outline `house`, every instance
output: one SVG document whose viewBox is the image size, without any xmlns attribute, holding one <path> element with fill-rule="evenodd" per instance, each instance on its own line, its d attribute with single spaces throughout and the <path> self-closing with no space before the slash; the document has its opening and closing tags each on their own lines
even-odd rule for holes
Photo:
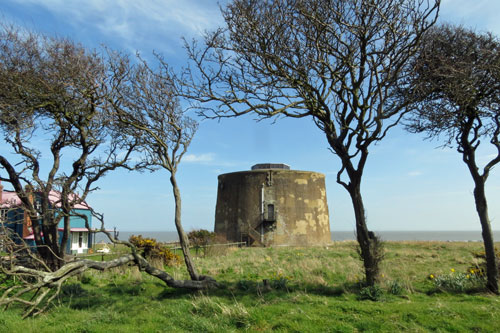
<svg viewBox="0 0 500 333">
<path fill-rule="evenodd" d="M 34 247 L 35 243 L 32 227 L 32 222 L 28 214 L 22 207 L 21 201 L 16 192 L 4 190 L 0 182 L 0 220 L 15 238 L 16 242 L 24 241 L 28 245 Z M 84 215 L 88 221 L 89 227 L 91 227 L 92 221 L 92 215 L 89 206 L 85 203 L 76 204 L 73 211 L 75 214 L 70 217 L 70 233 L 66 249 L 66 254 L 78 254 L 87 253 L 92 244 L 92 233 L 86 228 Z M 58 199 L 60 196 L 59 192 L 51 191 L 49 195 L 49 201 L 53 204 L 57 215 L 57 207 L 59 207 Z M 59 239 L 61 239 L 63 233 L 64 221 L 61 220 L 58 226 L 59 234 Z M 35 205 L 38 205 L 36 191 L 34 194 Z"/>
</svg>

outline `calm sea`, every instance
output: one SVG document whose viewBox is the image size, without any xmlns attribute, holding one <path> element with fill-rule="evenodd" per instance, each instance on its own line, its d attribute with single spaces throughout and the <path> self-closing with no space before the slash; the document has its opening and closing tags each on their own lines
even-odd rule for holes
<svg viewBox="0 0 500 333">
<path fill-rule="evenodd" d="M 479 231 L 377 231 L 376 234 L 380 235 L 383 240 L 390 241 L 482 241 L 481 232 Z M 120 231 L 118 237 L 120 240 L 126 240 L 132 235 L 141 235 L 144 237 L 154 238 L 162 242 L 170 242 L 177 241 L 178 237 L 176 232 L 168 231 L 148 232 L 150 231 L 136 231 L 132 232 L 128 231 Z M 333 231 L 331 233 L 333 241 L 355 240 L 355 233 L 352 231 Z M 96 242 L 104 241 L 107 242 L 107 240 L 104 236 L 99 234 L 96 238 Z M 494 231 L 494 239 L 500 241 L 500 231 Z"/>
</svg>

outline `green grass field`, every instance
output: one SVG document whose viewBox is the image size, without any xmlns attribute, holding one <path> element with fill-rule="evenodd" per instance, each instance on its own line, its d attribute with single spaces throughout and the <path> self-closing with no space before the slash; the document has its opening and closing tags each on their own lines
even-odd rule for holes
<svg viewBox="0 0 500 333">
<path fill-rule="evenodd" d="M 224 287 L 218 290 L 192 292 L 170 289 L 158 280 L 138 271 L 135 267 L 118 269 L 103 273 L 89 272 L 66 286 L 63 293 L 47 314 L 21 321 L 21 308 L 12 307 L 0 313 L 0 332 L 229 332 L 233 331 L 322 332 L 422 332 L 432 331 L 453 332 L 498 332 L 500 325 L 500 298 L 478 290 L 477 278 L 467 270 L 478 261 L 472 253 L 482 250 L 482 243 L 390 242 L 386 244 L 386 257 L 383 263 L 380 289 L 372 290 L 362 289 L 362 269 L 353 242 L 337 242 L 326 248 L 250 248 L 216 249 L 208 256 L 194 259 L 201 273 L 215 277 Z M 185 269 L 181 266 L 166 268 L 177 278 L 186 278 Z M 435 282 L 440 279 L 449 283 L 439 285 Z"/>
</svg>

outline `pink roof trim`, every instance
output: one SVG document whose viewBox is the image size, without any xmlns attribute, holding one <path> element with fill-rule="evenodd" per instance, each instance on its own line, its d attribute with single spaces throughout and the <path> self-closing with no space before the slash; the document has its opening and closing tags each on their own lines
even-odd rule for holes
<svg viewBox="0 0 500 333">
<path fill-rule="evenodd" d="M 16 192 L 9 192 L 3 191 L 2 194 L 2 199 L 1 203 L 0 203 L 2 207 L 9 207 L 21 205 L 21 201 Z"/>
<path fill-rule="evenodd" d="M 18 206 L 22 204 L 21 200 L 16 192 L 2 191 L 2 200 L 0 206 L 4 208 Z M 49 201 L 57 207 L 61 207 L 60 200 L 60 192 L 54 191 L 50 191 L 49 196 Z M 82 202 L 74 205 L 74 209 L 85 209 L 87 210 L 91 208 L 86 202 Z M 76 199 L 79 197 L 75 194 L 70 194 L 70 200 Z"/>
</svg>

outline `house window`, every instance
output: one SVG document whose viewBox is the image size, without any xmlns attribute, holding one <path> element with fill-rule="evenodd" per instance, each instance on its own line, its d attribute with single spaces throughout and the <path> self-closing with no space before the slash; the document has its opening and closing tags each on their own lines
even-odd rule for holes
<svg viewBox="0 0 500 333">
<path fill-rule="evenodd" d="M 83 253 L 88 247 L 88 232 L 72 232 L 71 235 L 72 233 L 71 240 L 72 238 L 71 246 L 71 250 L 76 252 L 73 253 Z"/>
<path fill-rule="evenodd" d="M 41 203 L 42 202 L 37 201 L 35 203 L 35 208 L 37 215 L 38 218 L 40 216 L 41 208 L 42 210 Z"/>
<path fill-rule="evenodd" d="M 275 219 L 275 209 L 274 204 L 268 204 L 267 207 L 267 220 L 270 221 L 274 221 Z"/>
</svg>

